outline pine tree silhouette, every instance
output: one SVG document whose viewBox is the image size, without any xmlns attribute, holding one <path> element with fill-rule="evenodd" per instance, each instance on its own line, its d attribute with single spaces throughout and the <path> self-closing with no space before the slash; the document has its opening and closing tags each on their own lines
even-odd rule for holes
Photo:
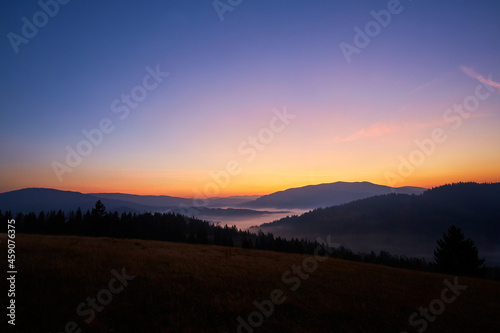
<svg viewBox="0 0 500 333">
<path fill-rule="evenodd" d="M 94 208 L 92 208 L 92 214 L 95 218 L 96 217 L 100 218 L 104 216 L 106 212 L 106 208 L 104 204 L 99 200 L 98 200 Z"/>
<path fill-rule="evenodd" d="M 481 267 L 484 263 L 484 259 L 479 259 L 478 254 L 478 250 L 474 243 L 470 238 L 466 239 L 461 229 L 453 225 L 449 228 L 447 233 L 443 233 L 443 238 L 437 241 L 438 246 L 434 252 L 434 258 L 437 267 L 440 272 L 448 274 L 459 275 L 478 276 L 481 272 Z"/>
</svg>

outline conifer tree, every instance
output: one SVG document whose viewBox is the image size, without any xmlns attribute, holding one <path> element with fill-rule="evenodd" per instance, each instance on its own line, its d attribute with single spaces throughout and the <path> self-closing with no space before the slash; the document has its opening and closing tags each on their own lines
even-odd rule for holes
<svg viewBox="0 0 500 333">
<path fill-rule="evenodd" d="M 466 239 L 461 229 L 453 225 L 449 228 L 447 233 L 443 233 L 443 238 L 437 241 L 438 246 L 434 252 L 434 259 L 437 267 L 440 272 L 448 274 L 476 276 L 480 274 L 484 259 L 479 259 L 478 254 L 478 250 L 474 243 L 470 238 Z"/>
</svg>

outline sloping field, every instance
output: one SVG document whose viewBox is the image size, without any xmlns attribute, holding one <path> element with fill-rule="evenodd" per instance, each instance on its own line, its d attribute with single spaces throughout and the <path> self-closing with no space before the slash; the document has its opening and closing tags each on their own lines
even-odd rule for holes
<svg viewBox="0 0 500 333">
<path fill-rule="evenodd" d="M 18 234 L 16 238 L 16 262 L 18 273 L 16 277 L 16 332 L 111 332 L 411 332 L 500 332 L 500 283 L 491 281 L 426 273 L 318 257 L 232 248 L 149 241 L 63 236 L 39 236 Z M 1 238 L 0 255 L 6 272 L 7 247 L 5 238 Z M 7 292 L 2 290 L 0 298 L 5 309 Z M 5 322 L 9 319 L 4 313 L 2 327 L 10 326 Z"/>
</svg>

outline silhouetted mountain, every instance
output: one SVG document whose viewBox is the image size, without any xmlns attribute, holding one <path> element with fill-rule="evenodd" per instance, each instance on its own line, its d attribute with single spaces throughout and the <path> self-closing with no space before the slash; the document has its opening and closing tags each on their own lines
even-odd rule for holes
<svg viewBox="0 0 500 333">
<path fill-rule="evenodd" d="M 137 195 L 118 193 L 92 193 L 93 196 L 105 199 L 109 199 L 126 201 L 148 206 L 163 207 L 174 209 L 179 206 L 186 207 L 190 207 L 195 205 L 211 207 L 233 207 L 245 202 L 252 201 L 260 196 L 236 196 L 224 198 L 215 197 L 202 200 L 194 200 L 191 198 L 185 198 L 161 195 L 156 196 L 152 195 Z"/>
<path fill-rule="evenodd" d="M 300 216 L 287 217 L 274 222 L 261 225 L 258 229 L 285 237 L 305 237 L 313 240 L 318 236 L 332 235 L 335 241 L 356 251 L 385 250 L 395 253 L 428 258 L 432 255 L 436 242 L 449 227 L 454 224 L 462 229 L 466 235 L 474 240 L 478 246 L 481 255 L 491 262 L 500 263 L 500 183 L 488 184 L 460 183 L 439 187 L 425 191 L 422 195 L 390 194 L 372 197 L 333 207 L 316 209 Z"/>
<path fill-rule="evenodd" d="M 291 213 L 288 211 L 264 211 L 248 209 L 230 208 L 219 208 L 197 207 L 189 207 L 187 208 L 178 208 L 170 210 L 169 212 L 172 213 L 187 215 L 191 217 L 192 216 L 199 218 L 201 216 L 204 220 L 212 216 L 216 217 L 233 216 L 242 217 L 262 215 L 273 214 L 284 214 Z"/>
<path fill-rule="evenodd" d="M 244 203 L 252 201 L 260 197 L 261 196 L 255 195 L 251 196 L 234 196 L 223 198 L 216 197 L 210 198 L 208 199 L 208 203 L 207 207 L 215 208 L 224 207 L 236 207 Z"/>
<path fill-rule="evenodd" d="M 138 204 L 147 206 L 158 207 L 173 207 L 181 205 L 185 205 L 189 206 L 193 205 L 193 200 L 186 198 L 176 197 L 161 195 L 156 196 L 152 195 L 138 195 L 118 193 L 91 193 L 90 195 L 103 199 L 119 200 Z"/>
<path fill-rule="evenodd" d="M 331 184 L 314 185 L 282 191 L 260 197 L 256 196 L 236 196 L 224 198 L 215 197 L 211 198 L 194 200 L 190 198 L 185 198 L 161 195 L 157 196 L 149 195 L 137 195 L 118 193 L 97 193 L 85 194 L 78 192 L 39 188 L 31 188 L 2 193 L 0 195 L 0 210 L 10 210 L 14 212 L 22 212 L 58 210 L 68 211 L 77 209 L 79 207 L 83 210 L 90 209 L 100 198 L 109 209 L 124 212 L 163 212 L 183 208 L 182 214 L 191 207 L 198 207 L 199 211 L 202 207 L 215 208 L 239 207 L 247 208 L 308 209 L 336 205 L 379 194 L 390 193 L 420 193 L 425 189 L 413 187 L 399 188 L 395 189 L 385 186 L 377 185 L 365 182 L 361 183 L 350 183 L 338 182 Z M 249 215 L 247 211 L 231 211 L 232 216 L 240 212 L 242 216 Z M 207 210 L 207 214 L 218 215 Z M 223 212 L 226 217 L 229 212 Z M 252 215 L 262 214 L 257 212 Z"/>
<path fill-rule="evenodd" d="M 223 207 L 240 204 L 254 199 L 259 196 L 239 196 L 224 198 L 210 198 L 206 201 L 168 196 L 134 195 L 119 193 L 101 193 L 85 194 L 78 192 L 41 188 L 28 188 L 0 194 L 0 210 L 6 211 L 10 210 L 15 214 L 19 212 L 25 213 L 42 211 L 61 210 L 65 212 L 75 210 L 79 207 L 84 211 L 93 207 L 97 201 L 101 200 L 110 211 L 143 213 L 141 212 L 160 212 L 173 211 L 188 215 L 193 215 L 214 216 L 238 215 L 242 216 L 267 214 L 258 211 L 245 209 L 223 210 L 217 207 Z M 194 203 L 205 204 L 218 209 L 213 211 L 205 207 L 190 208 Z"/>
<path fill-rule="evenodd" d="M 45 211 L 45 212 L 53 210 L 67 212 L 80 208 L 84 211 L 92 208 L 99 199 L 104 203 L 109 210 L 121 212 L 139 212 L 156 211 L 158 208 L 126 201 L 101 198 L 88 194 L 83 194 L 79 192 L 63 191 L 53 189 L 39 188 L 29 188 L 2 193 L 0 195 L 0 210 L 7 211 L 11 211 L 15 214 L 20 212 L 24 213 Z"/>
<path fill-rule="evenodd" d="M 427 189 L 416 187 L 404 187 L 396 188 L 365 182 L 336 182 L 327 184 L 313 185 L 297 188 L 293 188 L 263 196 L 251 202 L 240 204 L 241 207 L 253 208 L 302 209 L 310 209 L 322 207 L 327 207 L 342 204 L 361 199 L 377 195 L 393 193 L 410 194 L 422 194 Z"/>
</svg>

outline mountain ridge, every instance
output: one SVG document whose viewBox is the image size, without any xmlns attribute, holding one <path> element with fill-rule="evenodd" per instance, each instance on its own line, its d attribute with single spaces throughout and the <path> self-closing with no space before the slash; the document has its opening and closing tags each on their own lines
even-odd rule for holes
<svg viewBox="0 0 500 333">
<path fill-rule="evenodd" d="M 165 211 L 182 207 L 196 207 L 193 198 L 186 198 L 164 195 L 143 195 L 120 193 L 86 193 L 48 188 L 33 187 L 0 193 L 0 209 L 24 212 L 47 210 L 76 210 L 79 206 L 82 210 L 91 209 L 97 200 L 103 201 L 107 208 L 111 210 L 136 212 L 155 211 Z M 248 208 L 256 209 L 265 208 L 290 209 L 288 208 L 311 209 L 345 203 L 362 198 L 392 191 L 392 188 L 367 182 L 335 182 L 287 189 L 262 196 L 237 196 L 208 198 L 206 207 L 213 208 L 220 208 L 227 207 L 243 209 Z M 267 204 L 268 198 L 280 197 L 284 194 L 298 197 L 289 200 L 289 204 L 275 206 Z M 333 201 L 322 189 L 331 187 L 344 188 L 345 191 L 336 190 Z M 405 187 L 398 190 L 413 193 L 419 193 L 425 189 L 416 187 Z M 317 192 L 312 196 L 304 193 L 297 195 L 297 191 L 304 191 L 309 192 Z M 326 199 L 322 196 L 326 195 Z"/>
<path fill-rule="evenodd" d="M 418 187 L 408 186 L 396 188 L 364 181 L 365 182 L 344 182 L 341 181 L 332 183 L 325 183 L 314 185 L 308 185 L 284 190 L 265 195 L 253 201 L 241 204 L 240 207 L 253 208 L 265 208 L 288 209 L 296 208 L 305 209 L 312 209 L 322 207 L 329 207 L 377 195 L 392 193 L 419 194 L 423 193 L 427 189 Z"/>
<path fill-rule="evenodd" d="M 409 256 L 421 256 L 430 257 L 436 241 L 453 224 L 463 229 L 466 237 L 471 237 L 491 262 L 500 263 L 500 211 L 498 207 L 500 200 L 500 183 L 458 183 L 440 186 L 426 191 L 421 195 L 413 195 L 392 193 L 353 201 L 345 204 L 323 208 L 319 208 L 298 216 L 291 216 L 255 227 L 253 231 L 261 230 L 266 233 L 270 232 L 276 236 L 314 239 L 319 236 L 331 234 L 335 237 L 336 242 L 357 251 L 373 250 L 377 251 L 384 250 Z"/>
</svg>

